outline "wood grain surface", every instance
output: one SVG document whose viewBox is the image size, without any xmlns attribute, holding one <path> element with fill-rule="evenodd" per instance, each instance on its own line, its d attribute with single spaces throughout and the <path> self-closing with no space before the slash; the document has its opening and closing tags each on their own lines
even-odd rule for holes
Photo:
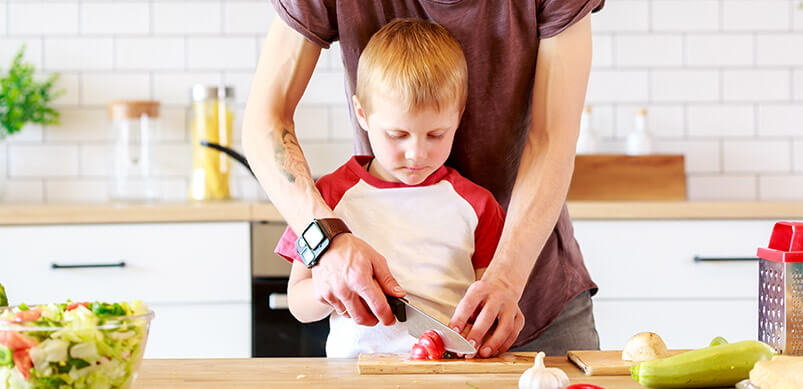
<svg viewBox="0 0 803 389">
<path fill-rule="evenodd" d="M 577 351 L 569 351 L 567 357 L 571 361 L 575 364 L 587 375 L 595 376 L 606 375 L 613 375 L 630 376 L 630 367 L 636 363 L 629 361 L 621 360 L 622 350 L 606 350 L 602 351 L 584 350 Z M 679 354 L 691 350 L 668 350 L 670 356 Z"/>
<path fill-rule="evenodd" d="M 536 352 L 508 352 L 492 358 L 425 360 L 415 360 L 409 359 L 409 354 L 378 353 L 374 354 L 360 354 L 358 361 L 358 370 L 360 375 L 405 374 L 482 374 L 521 373 L 532 366 Z"/>
<path fill-rule="evenodd" d="M 406 374 L 384 375 L 358 375 L 357 359 L 297 358 L 257 358 L 253 359 L 145 359 L 139 370 L 139 377 L 134 384 L 134 389 L 189 388 L 198 389 L 217 388 L 365 388 L 420 389 L 424 388 L 495 389 L 516 388 L 520 374 Z M 546 357 L 545 366 L 561 368 L 569 376 L 571 383 L 590 383 L 610 389 L 631 389 L 643 387 L 627 376 L 586 376 L 564 356 Z"/>
<path fill-rule="evenodd" d="M 567 200 L 592 201 L 682 201 L 686 199 L 686 179 L 683 155 L 653 155 L 639 156 L 596 154 L 598 155 L 576 155 L 575 165 Z"/>
</svg>

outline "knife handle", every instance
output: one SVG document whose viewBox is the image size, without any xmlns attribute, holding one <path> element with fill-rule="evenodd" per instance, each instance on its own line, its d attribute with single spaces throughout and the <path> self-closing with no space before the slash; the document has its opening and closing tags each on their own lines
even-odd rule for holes
<svg viewBox="0 0 803 389">
<path fill-rule="evenodd" d="M 406 322 L 406 309 L 404 303 L 400 298 L 386 294 L 387 299 L 390 307 L 394 315 L 399 322 Z"/>
</svg>

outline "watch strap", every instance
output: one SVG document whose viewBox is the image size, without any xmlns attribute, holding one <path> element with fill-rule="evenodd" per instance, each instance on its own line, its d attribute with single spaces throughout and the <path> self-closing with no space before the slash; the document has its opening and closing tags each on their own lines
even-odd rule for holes
<svg viewBox="0 0 803 389">
<path fill-rule="evenodd" d="M 350 229 L 348 228 L 343 220 L 338 218 L 325 218 L 323 219 L 317 219 L 318 225 L 324 230 L 323 232 L 327 237 L 331 241 L 335 237 L 340 234 L 345 233 L 351 233 Z"/>
</svg>

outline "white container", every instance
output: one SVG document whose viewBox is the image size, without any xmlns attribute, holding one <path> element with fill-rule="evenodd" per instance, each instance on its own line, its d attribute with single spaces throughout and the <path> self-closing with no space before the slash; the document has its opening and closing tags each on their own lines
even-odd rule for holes
<svg viewBox="0 0 803 389">
<path fill-rule="evenodd" d="M 642 155 L 647 155 L 652 153 L 652 138 L 647 128 L 646 121 L 646 108 L 640 108 L 635 117 L 633 129 L 628 133 L 626 141 L 626 154 L 631 156 Z"/>
<path fill-rule="evenodd" d="M 591 124 L 591 110 L 590 106 L 585 106 L 581 116 L 580 129 L 576 147 L 576 154 L 592 154 L 598 151 L 598 138 L 596 133 Z"/>
<path fill-rule="evenodd" d="M 109 115 L 112 120 L 112 136 L 114 140 L 113 157 L 113 173 L 110 183 L 109 194 L 112 200 L 127 201 L 150 201 L 158 199 L 160 194 L 154 175 L 153 166 L 152 143 L 159 126 L 159 103 L 154 101 L 119 101 L 108 104 Z"/>
</svg>

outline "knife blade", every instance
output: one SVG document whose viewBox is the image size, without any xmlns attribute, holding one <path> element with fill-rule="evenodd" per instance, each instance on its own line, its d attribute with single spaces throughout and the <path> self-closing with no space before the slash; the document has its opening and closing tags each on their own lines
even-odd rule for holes
<svg viewBox="0 0 803 389">
<path fill-rule="evenodd" d="M 445 349 L 452 352 L 463 354 L 472 354 L 476 353 L 476 349 L 459 333 L 450 328 L 445 324 L 434 318 L 415 306 L 406 299 L 393 296 L 387 295 L 388 302 L 394 314 L 399 322 L 406 322 L 409 334 L 417 339 L 421 337 L 426 330 L 434 330 L 439 333 L 444 343 Z"/>
</svg>

